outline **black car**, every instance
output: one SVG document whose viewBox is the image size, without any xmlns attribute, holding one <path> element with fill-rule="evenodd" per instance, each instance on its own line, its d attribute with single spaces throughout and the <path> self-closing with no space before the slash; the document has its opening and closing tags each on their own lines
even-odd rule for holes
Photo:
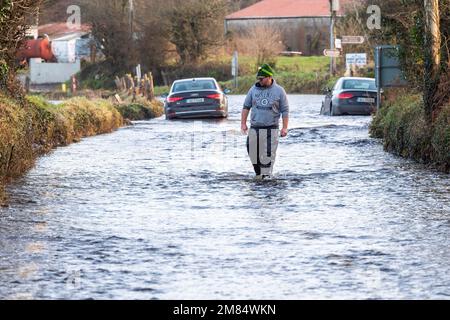
<svg viewBox="0 0 450 320">
<path fill-rule="evenodd" d="M 217 82 L 214 78 L 192 78 L 176 80 L 172 85 L 169 93 L 165 100 L 164 106 L 166 119 L 185 118 L 219 117 L 224 118 L 228 117 L 228 98 L 222 90 Z"/>
<path fill-rule="evenodd" d="M 322 103 L 320 114 L 325 115 L 369 115 L 376 110 L 377 90 L 374 78 L 347 77 L 341 77 L 336 83 L 332 90 L 326 90 L 326 94 Z"/>
</svg>

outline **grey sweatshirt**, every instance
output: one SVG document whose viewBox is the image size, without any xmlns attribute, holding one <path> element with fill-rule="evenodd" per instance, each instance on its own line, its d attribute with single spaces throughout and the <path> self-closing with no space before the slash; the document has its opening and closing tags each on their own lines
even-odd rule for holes
<svg viewBox="0 0 450 320">
<path fill-rule="evenodd" d="M 285 90 L 274 81 L 270 87 L 261 87 L 258 82 L 250 89 L 244 102 L 244 109 L 251 110 L 251 126 L 256 128 L 261 127 L 279 127 L 280 114 L 284 118 L 289 116 L 289 106 Z"/>
</svg>

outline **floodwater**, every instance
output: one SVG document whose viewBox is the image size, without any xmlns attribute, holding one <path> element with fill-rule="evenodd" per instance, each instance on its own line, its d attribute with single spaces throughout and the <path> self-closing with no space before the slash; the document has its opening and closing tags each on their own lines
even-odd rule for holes
<svg viewBox="0 0 450 320">
<path fill-rule="evenodd" d="M 381 143 L 368 137 L 369 117 L 331 117 L 319 115 L 321 96 L 307 95 L 290 95 L 291 117 L 289 136 L 280 140 L 273 180 L 253 180 L 253 170 L 245 149 L 245 136 L 240 135 L 240 110 L 245 96 L 230 96 L 230 115 L 228 120 L 167 121 L 162 118 L 139 122 L 110 134 L 87 138 L 76 144 L 60 148 L 39 159 L 34 169 L 9 187 L 10 207 L 0 209 L 0 298 L 5 299 L 448 299 L 450 295 L 450 175 L 432 171 L 420 165 L 384 152 Z"/>
</svg>

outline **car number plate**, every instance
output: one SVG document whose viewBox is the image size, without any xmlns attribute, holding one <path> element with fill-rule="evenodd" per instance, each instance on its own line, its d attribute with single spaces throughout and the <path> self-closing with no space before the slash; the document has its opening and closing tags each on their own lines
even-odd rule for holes
<svg viewBox="0 0 450 320">
<path fill-rule="evenodd" d="M 199 103 L 204 102 L 204 98 L 194 98 L 192 99 L 187 99 L 186 102 L 189 103 Z"/>
<path fill-rule="evenodd" d="M 357 98 L 357 102 L 375 103 L 373 102 L 375 102 L 375 99 L 373 98 Z"/>
</svg>

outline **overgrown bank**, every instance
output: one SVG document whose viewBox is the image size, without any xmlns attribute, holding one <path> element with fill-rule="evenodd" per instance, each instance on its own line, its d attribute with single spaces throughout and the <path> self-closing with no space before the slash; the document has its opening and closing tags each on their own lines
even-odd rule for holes
<svg viewBox="0 0 450 320">
<path fill-rule="evenodd" d="M 371 136 L 377 138 L 382 138 L 385 150 L 401 156 L 414 159 L 419 162 L 432 165 L 447 173 L 450 173 L 450 104 L 445 104 L 435 118 L 432 124 L 428 123 L 425 116 L 424 105 L 421 95 L 407 95 L 400 98 L 390 100 L 380 110 L 373 120 L 370 129 Z"/>
<path fill-rule="evenodd" d="M 89 100 L 85 98 L 73 98 L 59 105 L 50 104 L 40 97 L 30 96 L 19 101 L 0 93 L 0 204 L 5 204 L 4 186 L 10 180 L 23 174 L 33 166 L 37 157 L 58 146 L 62 146 L 79 141 L 81 138 L 111 132 L 124 125 L 128 120 L 137 120 L 161 116 L 163 112 L 161 104 L 155 101 L 147 104 L 137 103 L 130 106 L 126 105 L 116 106 L 108 100 Z"/>
</svg>

